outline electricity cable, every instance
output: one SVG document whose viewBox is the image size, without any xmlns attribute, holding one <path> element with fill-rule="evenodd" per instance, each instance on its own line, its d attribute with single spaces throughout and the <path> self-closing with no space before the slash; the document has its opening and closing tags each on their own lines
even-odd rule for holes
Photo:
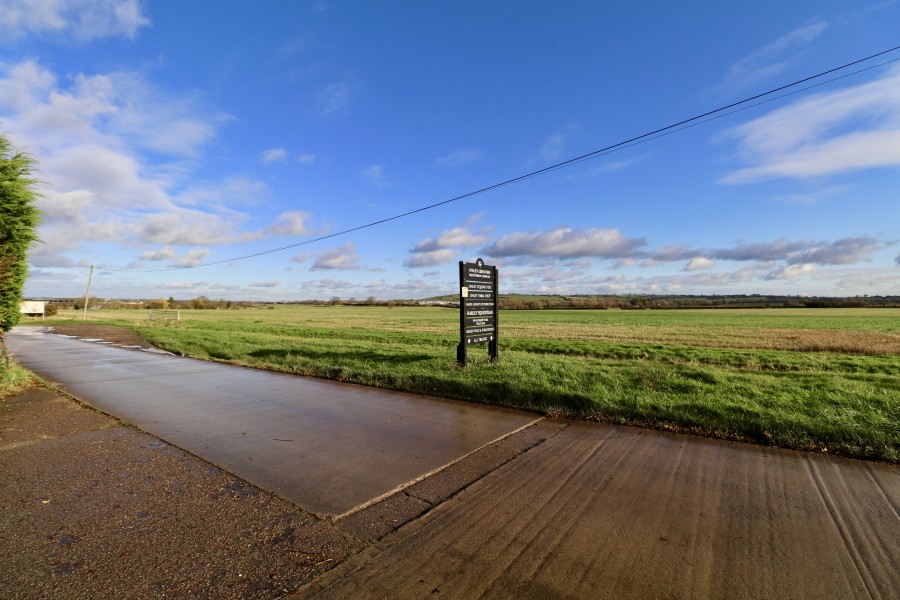
<svg viewBox="0 0 900 600">
<path fill-rule="evenodd" d="M 59 282 L 53 287 L 47 290 L 41 294 L 31 294 L 28 296 L 35 298 L 48 298 L 50 293 L 73 281 L 80 278 L 84 275 L 88 273 L 88 269 L 85 270 L 71 278 L 63 280 Z"/>
<path fill-rule="evenodd" d="M 196 264 L 158 269 L 118 269 L 104 268 L 103 271 L 146 273 L 180 271 L 235 262 L 303 246 L 367 229 L 504 187 L 648 141 L 719 118 L 794 94 L 898 61 L 894 59 L 847 74 L 747 106 L 741 106 L 802 84 L 900 50 L 900 45 L 844 64 L 703 113 L 576 157 L 525 174 L 438 202 L 372 222 L 284 246 L 226 259 Z"/>
</svg>

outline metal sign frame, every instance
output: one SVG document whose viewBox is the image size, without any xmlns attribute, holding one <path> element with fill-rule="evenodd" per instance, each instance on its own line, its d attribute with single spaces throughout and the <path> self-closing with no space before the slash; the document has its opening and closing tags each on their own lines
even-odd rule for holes
<svg viewBox="0 0 900 600">
<path fill-rule="evenodd" d="M 464 368 L 467 364 L 467 346 L 471 344 L 487 343 L 489 359 L 493 362 L 498 359 L 499 316 L 498 311 L 498 270 L 496 266 L 485 265 L 483 259 L 479 258 L 473 263 L 459 261 L 460 289 L 460 340 L 457 350 L 457 363 Z"/>
</svg>

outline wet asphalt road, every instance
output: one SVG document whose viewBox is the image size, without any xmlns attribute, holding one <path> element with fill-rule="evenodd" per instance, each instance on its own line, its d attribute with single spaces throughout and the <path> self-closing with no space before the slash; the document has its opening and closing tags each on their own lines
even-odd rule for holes
<svg viewBox="0 0 900 600">
<path fill-rule="evenodd" d="M 19 328 L 5 335 L 6 344 L 20 363 L 87 404 L 137 426 L 319 516 L 341 516 L 404 487 L 498 439 L 539 420 L 536 415 L 478 405 L 249 369 L 156 353 L 135 351 L 45 333 L 35 328 Z"/>
</svg>

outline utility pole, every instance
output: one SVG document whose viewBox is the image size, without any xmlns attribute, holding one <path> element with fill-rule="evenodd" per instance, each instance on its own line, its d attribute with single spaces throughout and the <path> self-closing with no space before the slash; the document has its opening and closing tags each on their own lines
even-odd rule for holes
<svg viewBox="0 0 900 600">
<path fill-rule="evenodd" d="M 93 269 L 93 265 L 90 265 L 90 271 L 85 296 L 83 314 L 83 321 L 86 320 L 87 309 L 88 307 L 89 294 L 92 277 Z"/>
</svg>

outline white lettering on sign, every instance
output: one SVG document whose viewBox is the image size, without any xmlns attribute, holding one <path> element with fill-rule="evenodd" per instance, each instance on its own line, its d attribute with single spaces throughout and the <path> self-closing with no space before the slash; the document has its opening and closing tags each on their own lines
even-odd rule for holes
<svg viewBox="0 0 900 600">
<path fill-rule="evenodd" d="M 494 333 L 494 327 L 481 327 L 479 328 L 466 328 L 466 335 L 478 334 L 489 333 Z"/>
<path fill-rule="evenodd" d="M 471 301 L 466 303 L 467 307 L 473 308 L 484 307 L 493 307 L 494 303 L 489 301 Z"/>
</svg>

